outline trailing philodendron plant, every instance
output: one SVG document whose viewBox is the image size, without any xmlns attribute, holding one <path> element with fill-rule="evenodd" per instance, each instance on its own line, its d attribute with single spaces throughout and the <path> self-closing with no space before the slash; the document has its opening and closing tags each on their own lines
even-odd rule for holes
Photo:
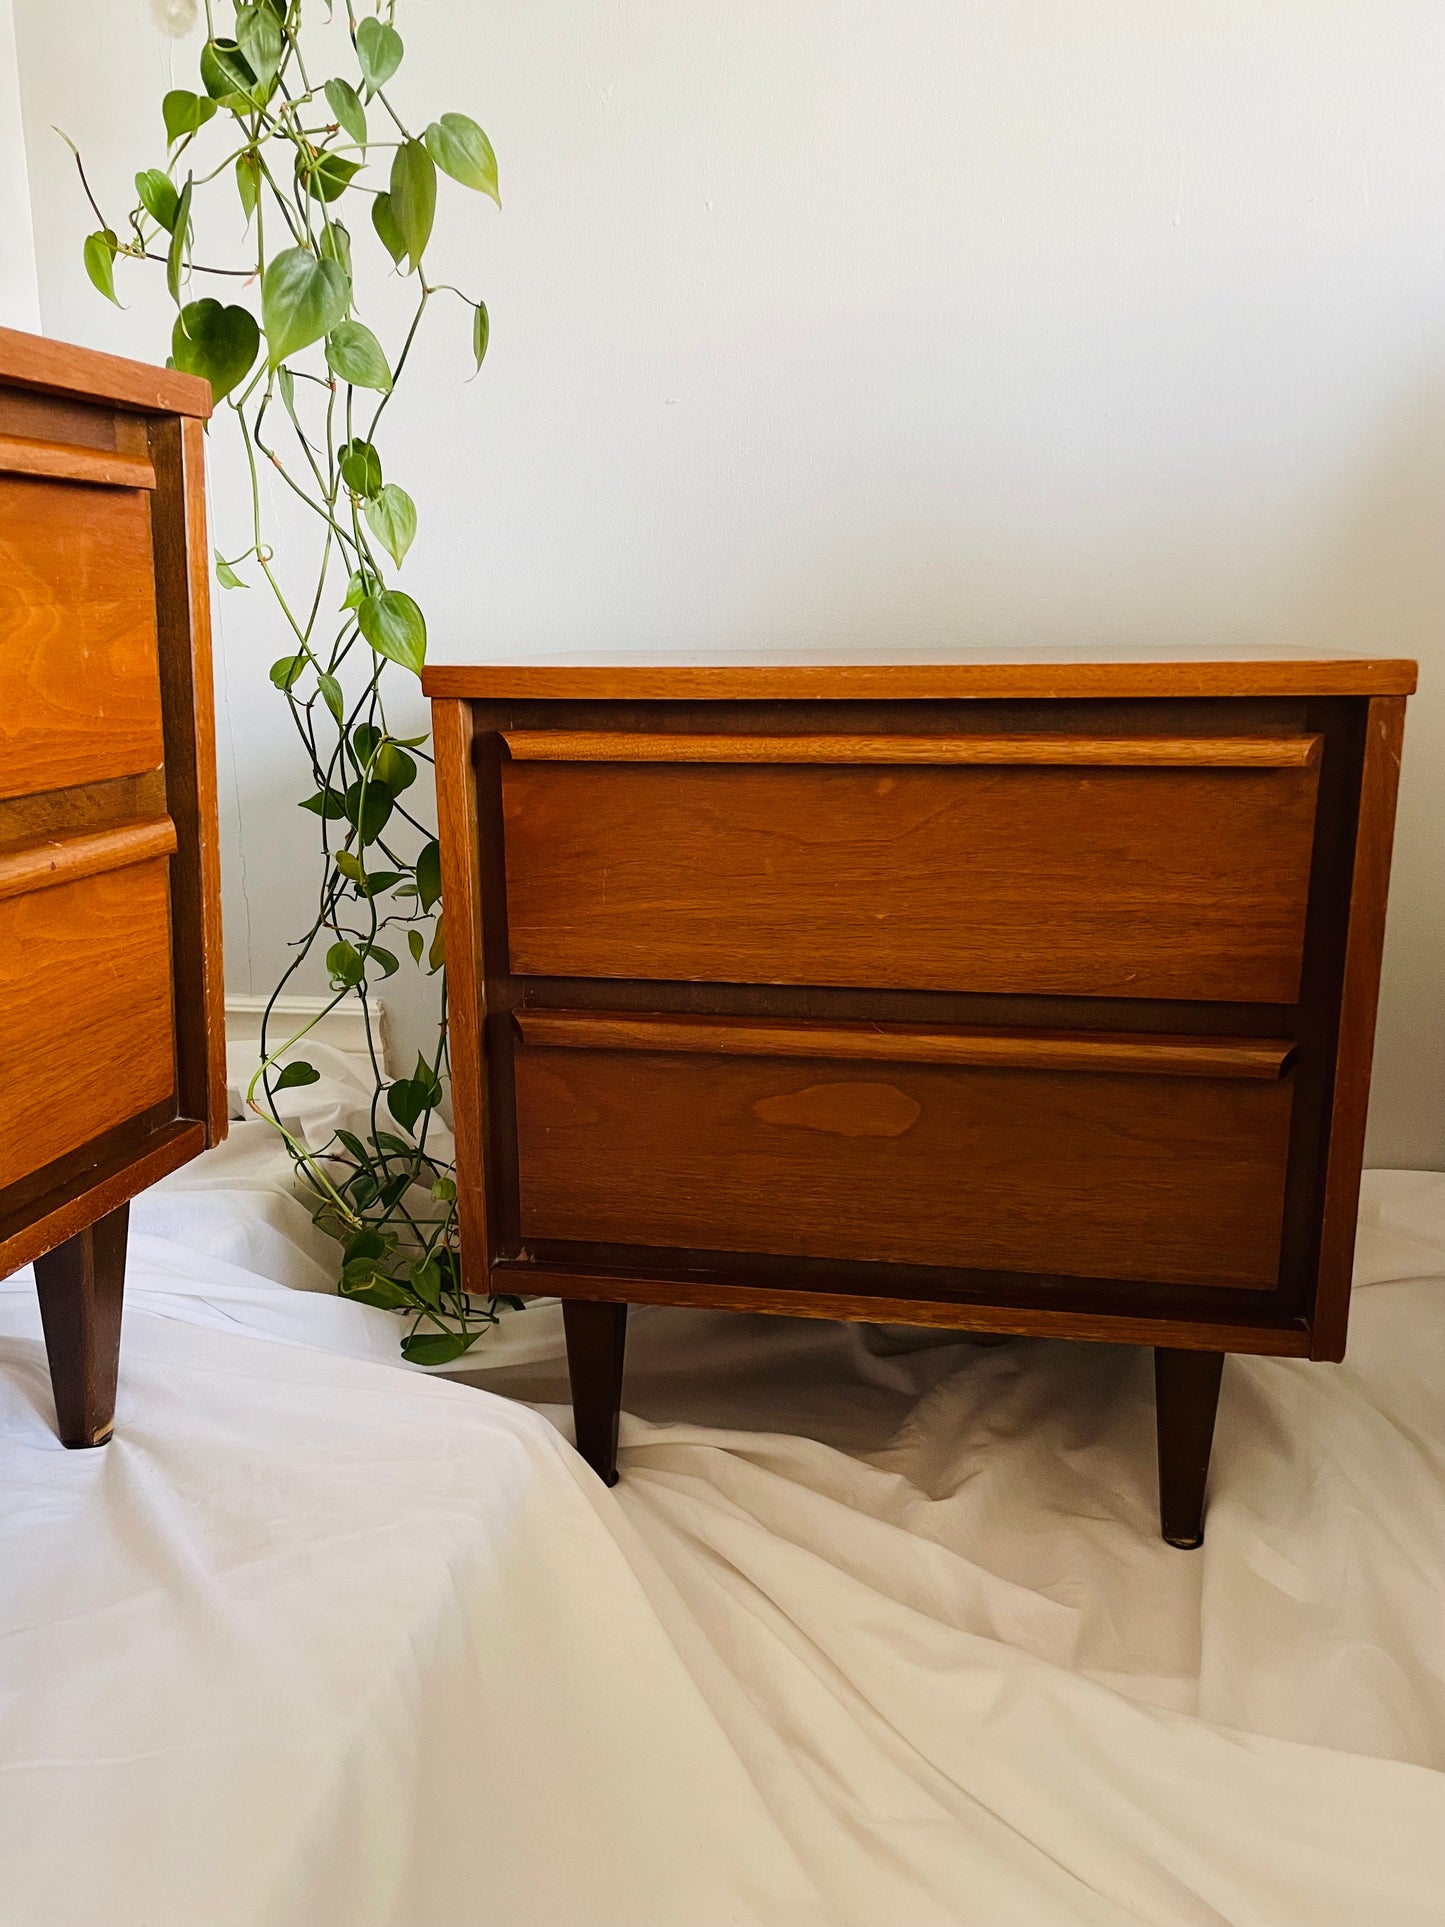
<svg viewBox="0 0 1445 1927">
<path fill-rule="evenodd" d="M 456 1251 L 454 1173 L 431 1143 L 448 1070 L 438 843 L 410 806 L 427 738 L 393 735 L 384 700 L 396 674 L 420 672 L 427 642 L 423 609 L 396 581 L 417 528 L 413 498 L 387 474 L 381 429 L 435 294 L 463 303 L 478 369 L 489 343 L 486 304 L 429 279 L 426 262 L 440 173 L 479 195 L 498 200 L 496 157 L 480 125 L 451 111 L 416 129 L 388 91 L 405 55 L 391 0 L 362 15 L 315 0 L 254 0 L 221 10 L 208 0 L 198 90 L 174 89 L 163 100 L 165 162 L 136 174 L 137 202 L 118 229 L 107 222 L 76 162 L 100 227 L 84 241 L 84 264 L 95 287 L 114 301 L 117 262 L 156 262 L 177 308 L 169 362 L 205 378 L 229 414 L 249 467 L 251 516 L 244 546 L 215 558 L 218 581 L 230 591 L 265 585 L 286 644 L 269 671 L 309 765 L 312 791 L 301 803 L 320 838 L 316 910 L 265 1013 L 260 1064 L 246 1099 L 283 1136 L 321 1225 L 341 1242 L 340 1290 L 362 1301 L 408 1314 L 402 1352 L 416 1363 L 443 1363 L 464 1353 L 496 1318 L 496 1301 L 472 1302 L 462 1290 Z M 278 1097 L 319 1077 L 299 1050 L 314 1022 L 279 1036 L 275 1000 L 318 950 L 324 954 L 332 1002 L 360 999 L 375 1082 L 367 1125 L 312 1148 L 284 1120 Z M 441 1007 L 437 1044 L 406 1079 L 385 1081 L 371 991 L 401 968 L 400 952 L 437 977 Z M 370 324 L 357 265 L 364 251 L 416 289 L 403 337 L 391 353 Z M 261 474 L 269 466 L 294 508 L 284 530 L 285 588 L 265 519 Z M 201 224 L 212 207 L 220 234 L 246 233 L 243 259 L 218 262 Z"/>
</svg>

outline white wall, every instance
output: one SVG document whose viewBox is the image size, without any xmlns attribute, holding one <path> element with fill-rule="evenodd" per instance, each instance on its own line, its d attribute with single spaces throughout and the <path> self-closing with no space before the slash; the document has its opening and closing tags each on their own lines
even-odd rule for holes
<svg viewBox="0 0 1445 1927">
<path fill-rule="evenodd" d="M 1419 654 L 1425 682 L 1411 722 L 1372 1144 L 1375 1161 L 1445 1165 L 1445 905 L 1440 844 L 1445 782 L 1445 112 L 1445 13 L 1429 0 L 805 0 L 532 0 L 526 7 L 401 0 L 404 101 L 475 111 L 500 151 L 505 209 L 448 193 L 442 237 L 453 276 L 487 294 L 495 330 L 487 372 L 467 388 L 461 324 L 445 316 L 393 427 L 392 472 L 418 496 L 423 526 L 411 564 L 440 659 L 630 642 L 672 646 L 850 639 L 904 651 L 918 640 L 1277 641 Z M 109 194 L 159 155 L 157 106 L 171 56 L 139 0 L 16 0 L 44 317 L 51 333 L 159 356 L 168 324 L 154 292 L 120 317 L 87 290 L 78 262 L 86 215 L 51 121 L 77 134 Z M 263 668 L 281 649 L 254 596 L 222 600 L 234 809 L 227 875 L 231 976 L 261 989 L 274 970 L 306 867 L 292 764 Z M 215 502 L 223 521 L 233 506 L 222 457 Z M 178 78 L 193 72 L 194 40 L 173 50 Z"/>
<path fill-rule="evenodd" d="M 21 104 L 19 76 L 11 0 L 0 0 L 0 326 L 37 331 L 41 326 Z"/>
</svg>

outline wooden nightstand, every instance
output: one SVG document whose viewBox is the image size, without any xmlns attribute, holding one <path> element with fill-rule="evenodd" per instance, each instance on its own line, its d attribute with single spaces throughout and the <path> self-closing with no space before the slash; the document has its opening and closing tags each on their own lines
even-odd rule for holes
<svg viewBox="0 0 1445 1927">
<path fill-rule="evenodd" d="M 1413 663 L 1275 652 L 1190 659 L 1000 658 L 959 651 L 892 662 L 858 656 L 572 661 L 430 669 L 441 818 L 463 1259 L 469 1289 L 563 1297 L 580 1449 L 612 1481 L 627 1303 L 652 1302 L 1145 1344 L 1156 1347 L 1162 1531 L 1173 1544 L 1197 1545 L 1222 1358 L 1228 1350 L 1327 1359 L 1342 1357 L 1403 714 Z"/>
<path fill-rule="evenodd" d="M 227 1132 L 227 1119 L 202 422 L 212 405 L 209 384 L 193 377 L 0 329 L 0 1277 L 34 1260 L 61 1439 L 69 1446 L 103 1445 L 113 1425 L 129 1200 Z"/>
</svg>

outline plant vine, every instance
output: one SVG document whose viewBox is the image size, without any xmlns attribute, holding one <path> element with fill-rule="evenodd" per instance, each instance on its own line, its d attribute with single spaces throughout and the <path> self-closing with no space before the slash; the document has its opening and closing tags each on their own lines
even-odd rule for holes
<svg viewBox="0 0 1445 1927">
<path fill-rule="evenodd" d="M 394 583 L 417 531 L 413 498 L 385 474 L 378 433 L 434 295 L 450 296 L 469 310 L 472 353 L 480 370 L 490 333 L 486 303 L 428 278 L 423 258 L 432 234 L 439 174 L 499 203 L 495 154 L 480 125 L 448 111 L 415 134 L 389 92 L 405 52 L 391 0 L 366 13 L 292 0 L 241 0 L 228 34 L 218 34 L 215 0 L 208 0 L 198 90 L 172 89 L 162 101 L 167 163 L 136 174 L 136 200 L 120 232 L 105 221 L 72 141 L 82 185 L 100 226 L 84 240 L 84 266 L 97 289 L 113 302 L 118 261 L 162 265 L 176 313 L 168 364 L 206 378 L 238 431 L 249 478 L 250 538 L 236 554 L 214 554 L 218 582 L 229 591 L 264 583 L 278 615 L 286 650 L 269 669 L 309 765 L 314 791 L 299 805 L 316 820 L 320 847 L 316 910 L 267 1006 L 247 1105 L 281 1133 L 318 1224 L 340 1242 L 339 1291 L 406 1316 L 402 1353 L 415 1364 L 442 1364 L 462 1355 L 496 1320 L 499 1300 L 472 1301 L 459 1276 L 454 1169 L 432 1146 L 448 1073 L 439 845 L 411 804 L 427 737 L 396 737 L 387 723 L 385 693 L 395 672 L 421 672 L 427 628 L 419 603 Z M 367 1127 L 313 1148 L 284 1121 L 279 1096 L 320 1076 L 299 1050 L 320 1017 L 290 1033 L 277 1017 L 277 999 L 323 946 L 332 1010 L 349 998 L 360 1000 L 373 1083 Z M 386 1080 L 372 993 L 401 968 L 402 941 L 414 966 L 436 976 L 441 1007 L 436 1045 L 407 1078 Z M 416 300 L 394 361 L 362 315 L 347 214 L 369 199 L 367 224 L 389 270 L 415 283 Z M 271 469 L 299 511 L 295 548 L 312 536 L 305 597 L 286 593 L 264 527 L 262 475 Z M 196 258 L 196 220 L 207 189 L 238 196 L 248 244 L 243 264 Z M 344 32 L 346 74 L 314 81 L 311 70 Z M 197 276 L 239 282 L 240 301 L 193 295 Z M 259 290 L 259 318 L 243 297 Z"/>
</svg>

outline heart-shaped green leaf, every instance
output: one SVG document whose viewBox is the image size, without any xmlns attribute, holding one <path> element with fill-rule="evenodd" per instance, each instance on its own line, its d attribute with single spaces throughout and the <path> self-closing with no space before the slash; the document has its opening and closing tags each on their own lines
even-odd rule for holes
<svg viewBox="0 0 1445 1927">
<path fill-rule="evenodd" d="M 394 794 L 400 794 L 416 780 L 417 767 L 413 758 L 391 742 L 386 742 L 378 750 L 375 760 L 376 773 Z"/>
<path fill-rule="evenodd" d="M 387 1102 L 389 1111 L 403 1129 L 411 1130 L 425 1107 L 424 1097 L 409 1078 L 393 1082 L 387 1089 Z"/>
<path fill-rule="evenodd" d="M 360 1258 L 376 1259 L 384 1256 L 388 1248 L 387 1240 L 378 1232 L 368 1228 L 353 1234 L 343 1245 L 343 1258 L 348 1265 Z M 366 1155 L 364 1147 L 348 1132 L 346 1136 L 356 1145 L 356 1155 L 364 1159 Z"/>
<path fill-rule="evenodd" d="M 345 79 L 335 78 L 325 84 L 325 96 L 337 123 L 358 146 L 365 147 L 368 139 L 367 125 L 364 106 L 354 88 Z"/>
<path fill-rule="evenodd" d="M 410 140 L 402 143 L 394 153 L 390 179 L 389 208 L 413 271 L 419 263 L 431 233 L 434 218 L 436 194 L 436 168 L 431 156 L 420 141 Z"/>
<path fill-rule="evenodd" d="M 159 169 L 150 169 L 135 175 L 135 185 L 141 204 L 162 229 L 168 232 L 173 230 L 176 222 L 179 199 L 177 190 L 167 174 Z"/>
<path fill-rule="evenodd" d="M 337 989 L 353 988 L 362 981 L 364 969 L 360 954 L 350 942 L 343 939 L 332 945 L 326 954 L 326 966 L 331 983 Z"/>
<path fill-rule="evenodd" d="M 306 666 L 306 657 L 300 653 L 278 659 L 269 669 L 269 678 L 275 687 L 284 692 L 292 688 Z"/>
<path fill-rule="evenodd" d="M 195 132 L 217 112 L 216 103 L 211 99 L 197 95 L 189 90 L 177 89 L 168 92 L 163 99 L 162 108 L 168 146 L 173 146 L 184 137 Z"/>
<path fill-rule="evenodd" d="M 318 238 L 318 248 L 322 257 L 336 261 L 351 279 L 351 240 L 349 231 L 339 219 L 327 219 Z"/>
<path fill-rule="evenodd" d="M 366 504 L 364 512 L 367 523 L 399 568 L 414 539 L 417 522 L 415 505 L 407 492 L 395 484 L 387 484 Z"/>
<path fill-rule="evenodd" d="M 190 221 L 189 216 L 193 187 L 192 181 L 189 176 L 179 195 L 174 226 L 167 253 L 167 283 L 172 299 L 178 303 L 186 253 L 190 240 Z"/>
<path fill-rule="evenodd" d="M 439 900 L 441 892 L 440 849 L 438 840 L 432 839 L 423 848 L 416 860 L 415 871 L 419 900 L 423 910 L 428 910 Z"/>
<path fill-rule="evenodd" d="M 359 842 L 363 848 L 377 839 L 390 817 L 393 809 L 393 797 L 383 782 L 374 778 L 366 781 L 359 779 L 348 787 L 344 799 L 345 814 L 357 831 Z"/>
<path fill-rule="evenodd" d="M 408 944 L 414 963 L 420 965 L 424 951 L 424 940 L 420 931 L 414 928 L 408 930 L 407 935 Z"/>
<path fill-rule="evenodd" d="M 298 806 L 311 812 L 324 820 L 338 820 L 344 817 L 345 812 L 343 800 L 335 791 L 327 790 L 302 801 Z"/>
<path fill-rule="evenodd" d="M 259 86 L 257 76 L 234 39 L 211 39 L 203 47 L 199 63 L 201 79 L 212 101 L 237 113 L 243 113 L 256 104 L 256 97 L 265 91 Z"/>
<path fill-rule="evenodd" d="M 240 52 L 257 80 L 264 86 L 274 79 L 280 66 L 284 43 L 280 21 L 271 7 L 265 4 L 252 4 L 239 7 L 236 14 L 236 39 Z"/>
<path fill-rule="evenodd" d="M 210 382 L 214 402 L 218 402 L 249 374 L 260 345 L 260 331 L 251 311 L 239 306 L 225 306 L 211 298 L 203 298 L 183 308 L 174 326 L 172 338 L 172 358 L 177 369 L 204 377 Z"/>
<path fill-rule="evenodd" d="M 413 1263 L 408 1269 L 408 1283 L 418 1298 L 430 1308 L 438 1311 L 441 1307 L 442 1273 L 435 1260 L 425 1259 Z"/>
<path fill-rule="evenodd" d="M 105 229 L 93 233 L 86 238 L 83 249 L 83 260 L 88 277 L 97 290 L 120 307 L 114 288 L 114 258 L 119 243 L 113 230 Z"/>
<path fill-rule="evenodd" d="M 358 608 L 358 619 L 362 634 L 375 652 L 420 675 L 425 659 L 426 631 L 423 613 L 413 599 L 400 590 L 384 589 L 367 596 Z"/>
<path fill-rule="evenodd" d="M 401 37 L 393 26 L 375 17 L 367 17 L 360 22 L 356 30 L 355 41 L 358 60 L 369 95 L 376 93 L 397 70 L 403 57 L 404 49 Z"/>
<path fill-rule="evenodd" d="M 314 1084 L 320 1080 L 320 1073 L 310 1064 L 301 1060 L 293 1060 L 282 1069 L 273 1088 L 277 1091 Z"/>
<path fill-rule="evenodd" d="M 355 320 L 344 320 L 327 335 L 326 358 L 329 366 L 339 377 L 355 386 L 385 392 L 392 387 L 392 375 L 380 344 L 370 328 Z"/>
<path fill-rule="evenodd" d="M 342 610 L 351 610 L 358 609 L 363 601 L 372 593 L 376 585 L 374 580 L 366 571 L 356 570 L 350 577 L 346 594 L 341 606 Z"/>
<path fill-rule="evenodd" d="M 473 350 L 477 370 L 481 368 L 489 343 L 489 315 L 485 302 L 479 302 L 476 307 L 473 328 Z"/>
<path fill-rule="evenodd" d="M 372 220 L 375 231 L 395 263 L 399 266 L 407 252 L 406 244 L 396 220 L 390 193 L 380 192 L 374 198 L 372 204 Z"/>
<path fill-rule="evenodd" d="M 435 1366 L 445 1364 L 465 1354 L 481 1335 L 480 1331 L 465 1333 L 422 1333 L 409 1335 L 401 1341 L 401 1354 L 407 1362 L 422 1366 Z"/>
<path fill-rule="evenodd" d="M 342 479 L 348 489 L 365 499 L 375 496 L 382 488 L 382 468 L 379 455 L 373 444 L 364 440 L 355 439 L 343 445 L 339 452 L 339 466 Z M 357 581 L 355 577 L 343 607 L 355 607 L 367 591 L 365 584 L 351 597 Z"/>
<path fill-rule="evenodd" d="M 334 676 L 322 671 L 318 676 L 318 687 L 331 714 L 338 723 L 342 722 L 344 714 L 344 697 L 341 686 Z"/>
<path fill-rule="evenodd" d="M 488 137 L 478 124 L 467 116 L 459 113 L 446 113 L 427 127 L 424 136 L 425 144 L 437 166 L 460 183 L 488 195 L 500 206 L 496 157 Z"/>
<path fill-rule="evenodd" d="M 340 1294 L 361 1303 L 392 1311 L 412 1308 L 415 1302 L 405 1289 L 376 1269 L 370 1259 L 359 1261 L 356 1267 L 346 1266 L 338 1286 Z"/>
<path fill-rule="evenodd" d="M 387 978 L 396 973 L 399 968 L 399 961 L 393 953 L 375 942 L 365 945 L 365 953 L 368 961 L 379 970 L 383 978 Z M 406 1188 L 404 1182 L 402 1189 Z"/>
<path fill-rule="evenodd" d="M 249 224 L 259 199 L 261 175 L 260 155 L 253 149 L 238 155 L 235 165 L 235 175 L 238 192 L 247 224 Z"/>
<path fill-rule="evenodd" d="M 442 1090 L 440 1082 L 424 1058 L 418 1055 L 416 1069 L 411 1078 L 398 1080 L 387 1088 L 388 1109 L 405 1130 L 412 1130 L 424 1111 L 435 1108 L 441 1102 Z"/>
<path fill-rule="evenodd" d="M 335 261 L 318 258 L 299 246 L 279 253 L 267 267 L 262 288 L 263 319 L 270 364 L 274 368 L 286 357 L 326 335 L 343 317 L 349 302 L 349 281 L 344 271 Z"/>
<path fill-rule="evenodd" d="M 249 586 L 237 573 L 233 566 L 220 555 L 219 550 L 213 552 L 217 580 L 222 587 L 228 589 L 245 589 Z"/>
<path fill-rule="evenodd" d="M 297 181 L 313 198 L 325 203 L 335 202 L 359 170 L 360 164 L 334 152 L 319 151 L 309 157 L 298 153 L 294 170 Z"/>
</svg>

